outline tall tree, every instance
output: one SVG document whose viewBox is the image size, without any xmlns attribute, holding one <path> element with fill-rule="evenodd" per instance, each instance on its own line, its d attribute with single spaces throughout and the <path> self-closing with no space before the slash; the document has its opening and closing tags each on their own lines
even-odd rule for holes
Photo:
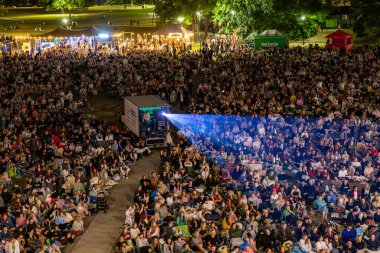
<svg viewBox="0 0 380 253">
<path fill-rule="evenodd" d="M 155 13 L 158 15 L 160 24 L 170 23 L 174 21 L 179 15 L 184 15 L 183 10 L 186 10 L 186 1 L 182 4 L 177 0 L 153 0 L 153 2 L 155 6 Z"/>
<path fill-rule="evenodd" d="M 38 0 L 38 5 L 47 8 L 51 8 L 55 10 L 68 11 L 75 9 L 82 9 L 86 8 L 91 4 L 91 0 Z"/>
<path fill-rule="evenodd" d="M 247 35 L 254 30 L 260 30 L 269 25 L 265 25 L 270 21 L 270 17 L 274 15 L 273 0 L 254 0 L 250 1 L 240 0 L 219 0 L 216 5 L 214 12 L 214 21 L 218 24 L 222 26 L 222 32 L 228 33 L 232 33 L 236 32 L 242 35 Z"/>
<path fill-rule="evenodd" d="M 197 9 L 195 14 L 200 14 L 200 16 L 196 15 L 197 21 L 202 23 L 202 19 L 203 20 L 204 28 L 204 37 L 207 38 L 210 22 L 212 21 L 213 11 L 216 5 L 217 1 L 218 0 L 198 0 L 197 3 Z"/>
<path fill-rule="evenodd" d="M 159 23 L 164 24 L 173 22 L 180 16 L 184 18 L 186 22 L 196 23 L 198 18 L 197 13 L 202 13 L 202 18 L 206 19 L 206 23 L 211 19 L 212 13 L 215 6 L 217 0 L 153 0 L 155 7 L 155 12 L 159 18 Z"/>
<path fill-rule="evenodd" d="M 229 33 L 237 32 L 244 37 L 257 32 L 267 29 L 277 29 L 285 33 L 291 38 L 303 38 L 308 37 L 316 33 L 318 27 L 326 17 L 328 13 L 321 2 L 313 0 L 253 0 L 249 1 L 239 0 L 219 0 L 214 11 L 214 21 L 223 26 L 222 31 Z"/>
<path fill-rule="evenodd" d="M 357 36 L 361 37 L 366 36 L 367 32 L 372 29 L 377 29 L 378 33 L 380 29 L 380 2 L 377 0 L 350 0 L 351 4 L 351 10 L 353 25 L 353 29 Z"/>
<path fill-rule="evenodd" d="M 39 6 L 47 8 L 47 7 L 51 7 L 53 3 L 53 0 L 38 0 L 38 2 L 37 2 Z"/>
</svg>

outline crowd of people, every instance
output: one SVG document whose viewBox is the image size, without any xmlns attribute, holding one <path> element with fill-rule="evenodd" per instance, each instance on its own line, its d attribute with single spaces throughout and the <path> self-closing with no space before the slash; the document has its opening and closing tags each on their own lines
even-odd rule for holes
<svg viewBox="0 0 380 253">
<path fill-rule="evenodd" d="M 135 194 L 134 203 L 126 211 L 125 225 L 117 244 L 119 252 L 162 252 L 166 253 L 211 252 L 337 252 L 378 252 L 380 248 L 380 201 L 379 194 L 380 180 L 379 103 L 380 99 L 379 84 L 380 78 L 379 47 L 362 47 L 347 55 L 340 52 L 318 49 L 305 50 L 301 48 L 263 51 L 238 50 L 224 54 L 217 54 L 208 48 L 200 56 L 184 54 L 181 61 L 179 75 L 185 77 L 186 67 L 196 66 L 195 75 L 189 75 L 184 80 L 182 88 L 177 90 L 176 102 L 180 102 L 179 94 L 183 91 L 189 103 L 188 110 L 189 116 L 184 116 L 189 125 L 176 125 L 179 129 L 177 145 L 161 152 L 162 163 L 159 169 L 142 178 Z M 160 57 L 151 56 L 144 66 L 151 65 L 154 73 L 144 75 L 144 83 L 164 83 L 161 78 L 177 87 L 178 79 L 165 78 L 165 70 L 160 63 Z M 161 90 L 152 91 L 166 98 L 168 93 Z M 199 87 L 194 87 L 192 79 L 199 78 Z M 141 67 L 140 57 L 138 63 L 131 61 L 131 65 Z"/>
<path fill-rule="evenodd" d="M 4 53 L 0 60 L 0 120 L 1 124 L 0 139 L 0 208 L 1 216 L 0 227 L 1 250 L 7 252 L 60 252 L 60 247 L 73 242 L 84 230 L 83 218 L 97 213 L 97 197 L 99 193 L 107 194 L 107 190 L 120 179 L 127 177 L 130 170 L 128 164 L 133 163 L 140 157 L 151 152 L 142 141 L 136 140 L 125 130 L 110 125 L 91 114 L 87 100 L 87 96 L 113 84 L 128 82 L 133 68 L 123 58 L 94 55 L 84 57 L 73 53 L 65 54 L 56 52 L 40 55 L 25 54 L 10 56 Z"/>
<path fill-rule="evenodd" d="M 7 42 L 14 41 L 14 40 L 13 36 L 9 36 L 5 34 L 0 34 L 0 42 L 4 42 L 3 43 Z"/>
<path fill-rule="evenodd" d="M 142 178 L 132 206 L 126 211 L 126 223 L 118 243 L 118 249 L 123 252 L 240 252 L 287 252 L 299 250 L 303 252 L 353 252 L 357 249 L 378 250 L 380 232 L 376 230 L 380 215 L 378 170 L 380 165 L 379 144 L 379 48 L 362 47 L 348 55 L 322 49 L 299 49 L 256 51 L 241 48 L 220 54 L 205 46 L 202 52 L 171 53 L 145 50 L 132 50 L 123 55 L 107 55 L 91 53 L 87 56 L 57 51 L 41 54 L 2 55 L 0 61 L 0 109 L 1 125 L 0 140 L 1 196 L 0 201 L 2 246 L 7 253 L 17 248 L 22 252 L 59 251 L 59 247 L 72 241 L 84 231 L 83 217 L 96 213 L 96 196 L 129 174 L 129 164 L 151 151 L 141 141 L 134 141 L 127 131 L 115 128 L 89 114 L 87 97 L 108 89 L 118 96 L 154 94 L 189 111 L 198 128 L 180 127 L 178 146 L 162 151 L 162 164 L 157 172 Z M 205 119 L 204 114 L 219 114 Z"/>
</svg>

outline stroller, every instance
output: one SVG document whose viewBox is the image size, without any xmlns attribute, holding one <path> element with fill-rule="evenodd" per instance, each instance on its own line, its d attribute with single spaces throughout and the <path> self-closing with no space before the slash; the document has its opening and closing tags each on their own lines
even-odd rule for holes
<svg viewBox="0 0 380 253">
<path fill-rule="evenodd" d="M 100 192 L 97 194 L 96 203 L 96 211 L 103 210 L 105 214 L 106 213 L 108 208 L 106 198 L 105 192 Z"/>
</svg>

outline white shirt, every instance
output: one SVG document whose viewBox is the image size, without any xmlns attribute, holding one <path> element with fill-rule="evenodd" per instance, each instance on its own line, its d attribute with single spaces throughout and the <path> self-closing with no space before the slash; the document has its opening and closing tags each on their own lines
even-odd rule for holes
<svg viewBox="0 0 380 253">
<path fill-rule="evenodd" d="M 261 142 L 259 140 L 255 140 L 252 144 L 252 148 L 255 149 L 256 149 L 260 148 Z"/>
<path fill-rule="evenodd" d="M 138 227 L 136 229 L 132 228 L 130 229 L 131 237 L 132 239 L 136 239 L 140 233 L 140 231 Z"/>
<path fill-rule="evenodd" d="M 170 206 L 172 205 L 174 201 L 173 202 L 173 197 L 167 197 L 166 200 L 167 205 Z"/>
<path fill-rule="evenodd" d="M 338 177 L 341 178 L 348 176 L 347 175 L 347 170 L 339 170 Z"/>
<path fill-rule="evenodd" d="M 325 250 L 329 250 L 329 248 L 327 244 L 323 241 L 318 241 L 316 244 L 316 246 L 317 252 L 323 249 Z"/>
<path fill-rule="evenodd" d="M 244 146 L 249 147 L 251 144 L 252 146 L 252 141 L 253 141 L 252 137 L 248 136 L 245 140 L 244 142 Z"/>
<path fill-rule="evenodd" d="M 7 241 L 4 247 L 6 253 L 20 253 L 19 241 L 15 240 L 12 242 Z"/>
<path fill-rule="evenodd" d="M 207 201 L 203 204 L 203 208 L 205 208 L 207 210 L 212 211 L 213 209 L 213 202 L 209 200 Z"/>
<path fill-rule="evenodd" d="M 307 252 L 311 252 L 312 251 L 312 247 L 309 239 L 307 243 L 306 243 L 304 239 L 301 239 L 299 242 L 300 249 Z"/>
</svg>

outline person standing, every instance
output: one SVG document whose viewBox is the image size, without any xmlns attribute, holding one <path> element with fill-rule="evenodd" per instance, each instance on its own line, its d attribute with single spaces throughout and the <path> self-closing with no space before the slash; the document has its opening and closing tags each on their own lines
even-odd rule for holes
<svg viewBox="0 0 380 253">
<path fill-rule="evenodd" d="M 179 100 L 180 104 L 180 110 L 183 111 L 184 109 L 184 104 L 185 98 L 183 90 L 181 88 L 180 92 L 179 97 L 180 102 Z"/>
</svg>

